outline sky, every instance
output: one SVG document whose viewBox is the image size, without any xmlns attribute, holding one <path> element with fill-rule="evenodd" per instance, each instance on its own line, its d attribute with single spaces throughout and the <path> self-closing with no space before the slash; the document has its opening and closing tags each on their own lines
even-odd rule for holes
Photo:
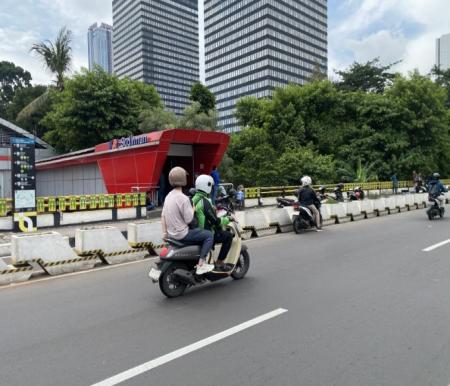
<svg viewBox="0 0 450 386">
<path fill-rule="evenodd" d="M 405 74 L 416 68 L 423 73 L 428 73 L 435 62 L 435 39 L 450 32 L 450 13 L 449 0 L 328 0 L 329 16 L 329 76 L 334 77 L 334 71 L 346 68 L 355 61 L 366 61 L 378 57 L 384 65 L 400 61 L 394 69 Z M 48 39 L 53 40 L 61 26 L 67 26 L 73 33 L 73 59 L 72 72 L 78 71 L 82 67 L 87 67 L 87 30 L 90 25 L 96 22 L 112 23 L 112 0 L 0 0 L 0 61 L 4 60 L 11 61 L 32 73 L 33 83 L 48 84 L 52 77 L 44 68 L 42 64 L 29 50 L 33 43 Z"/>
</svg>

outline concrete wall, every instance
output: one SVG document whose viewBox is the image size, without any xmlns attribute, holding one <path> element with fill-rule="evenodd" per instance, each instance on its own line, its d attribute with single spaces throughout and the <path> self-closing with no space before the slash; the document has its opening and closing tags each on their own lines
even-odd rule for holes
<svg viewBox="0 0 450 386">
<path fill-rule="evenodd" d="M 95 163 L 51 170 L 37 171 L 37 196 L 79 195 L 90 194 L 103 194 L 107 193 L 98 165 Z"/>
</svg>

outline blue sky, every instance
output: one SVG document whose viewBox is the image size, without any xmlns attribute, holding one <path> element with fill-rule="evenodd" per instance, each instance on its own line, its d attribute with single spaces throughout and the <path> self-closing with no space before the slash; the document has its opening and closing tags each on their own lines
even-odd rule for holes
<svg viewBox="0 0 450 386">
<path fill-rule="evenodd" d="M 384 64 L 403 60 L 395 68 L 404 73 L 416 68 L 426 74 L 435 62 L 435 38 L 450 32 L 450 0 L 329 0 L 329 74 L 333 76 L 333 70 L 345 68 L 355 60 L 364 61 L 378 56 Z M 54 38 L 59 28 L 65 25 L 74 32 L 73 43 L 74 54 L 73 71 L 77 71 L 83 66 L 87 66 L 87 45 L 86 38 L 87 28 L 95 22 L 112 22 L 111 0 L 0 0 L 0 60 L 12 61 L 30 71 L 36 83 L 48 83 L 51 77 L 43 68 L 42 64 L 28 51 L 32 43 L 41 40 Z"/>
</svg>

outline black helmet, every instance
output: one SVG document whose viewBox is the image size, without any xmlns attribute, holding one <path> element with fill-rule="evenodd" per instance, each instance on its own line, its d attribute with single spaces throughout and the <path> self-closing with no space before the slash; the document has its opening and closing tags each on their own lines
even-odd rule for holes
<svg viewBox="0 0 450 386">
<path fill-rule="evenodd" d="M 322 185 L 321 185 L 318 190 L 318 191 L 323 193 L 324 191 L 325 193 L 326 187 Z"/>
<path fill-rule="evenodd" d="M 433 173 L 432 177 L 434 178 L 432 179 L 438 180 L 440 178 L 440 174 L 438 173 Z"/>
<path fill-rule="evenodd" d="M 338 188 L 343 189 L 344 188 L 344 184 L 342 183 L 338 183 L 337 186 Z"/>
</svg>

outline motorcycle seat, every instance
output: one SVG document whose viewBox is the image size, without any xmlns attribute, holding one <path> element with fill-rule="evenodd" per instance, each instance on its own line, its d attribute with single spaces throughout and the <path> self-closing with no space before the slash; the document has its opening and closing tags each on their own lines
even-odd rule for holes
<svg viewBox="0 0 450 386">
<path fill-rule="evenodd" d="M 193 244 L 184 243 L 178 240 L 167 238 L 169 239 L 165 239 L 166 242 L 173 246 L 181 248 Z"/>
</svg>

